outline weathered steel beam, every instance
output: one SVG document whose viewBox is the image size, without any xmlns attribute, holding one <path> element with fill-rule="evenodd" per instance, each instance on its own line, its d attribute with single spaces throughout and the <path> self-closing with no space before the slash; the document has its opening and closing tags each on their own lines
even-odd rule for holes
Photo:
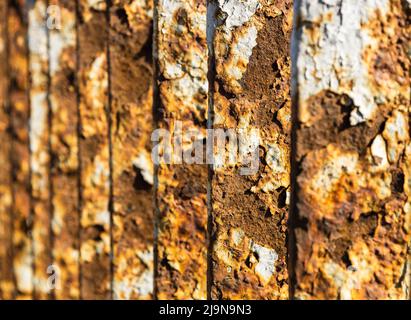
<svg viewBox="0 0 411 320">
<path fill-rule="evenodd" d="M 6 0 L 0 3 L 0 142 L 0 161 L 1 165 L 0 170 L 0 299 L 12 299 L 14 296 L 13 265 L 12 256 L 12 218 L 11 214 L 12 196 L 12 182 L 10 154 L 11 144 L 11 136 L 9 130 L 10 122 L 8 100 L 8 87 L 9 83 L 8 72 L 7 49 L 8 44 L 7 37 L 7 13 L 8 9 Z"/>
<path fill-rule="evenodd" d="M 114 299 L 150 299 L 153 295 L 154 270 L 153 255 L 154 220 L 152 204 L 153 167 L 150 154 L 151 146 L 150 139 L 152 128 L 153 73 L 151 60 L 152 24 L 153 4 L 152 0 L 143 1 L 131 0 L 118 0 L 112 2 L 110 9 L 110 38 L 109 42 L 110 58 L 111 129 L 113 193 L 113 289 Z"/>
<path fill-rule="evenodd" d="M 51 177 L 52 231 L 52 253 L 54 269 L 50 270 L 56 273 L 56 278 L 54 294 L 56 299 L 80 299 L 79 236 L 80 217 L 79 206 L 79 188 L 78 133 L 78 101 L 76 77 L 76 3 L 71 0 L 49 0 L 48 15 L 49 40 L 50 84 L 49 96 L 51 111 L 50 131 Z"/>
<path fill-rule="evenodd" d="M 12 137 L 11 154 L 13 187 L 12 192 L 13 243 L 13 270 L 16 283 L 16 299 L 28 299 L 32 298 L 33 287 L 32 250 L 31 232 L 32 224 L 30 210 L 30 165 L 29 160 L 30 156 L 29 135 L 29 111 L 28 86 L 29 82 L 27 36 L 27 13 L 24 0 L 12 1 L 8 1 L 7 31 L 9 50 L 8 58 L 9 76 L 10 127 Z"/>
<path fill-rule="evenodd" d="M 48 277 L 47 271 L 52 262 L 51 249 L 50 193 L 49 174 L 50 161 L 49 146 L 49 115 L 48 92 L 48 34 L 46 22 L 46 16 L 47 4 L 45 0 L 37 0 L 27 4 L 28 16 L 28 39 L 29 61 L 30 84 L 29 88 L 30 108 L 29 132 L 30 136 L 30 156 L 32 212 L 32 223 L 34 282 L 34 299 L 45 299 L 49 296 Z"/>
<path fill-rule="evenodd" d="M 410 97 L 410 2 L 397 0 L 326 1 L 298 0 L 296 5 L 293 69 L 295 113 L 295 139 L 293 197 L 295 204 L 293 212 L 296 237 L 295 280 L 294 297 L 301 299 L 406 299 L 409 288 L 409 272 L 406 267 L 411 231 L 410 174 L 411 145 L 409 127 Z"/>
<path fill-rule="evenodd" d="M 111 295 L 111 264 L 110 260 L 111 244 L 111 220 L 109 204 L 110 200 L 109 120 L 108 107 L 108 79 L 107 50 L 108 28 L 106 1 L 96 1 L 78 0 L 78 7 L 78 66 L 80 124 L 81 124 L 79 141 L 81 194 L 81 245 L 80 252 L 81 274 L 81 297 L 85 299 L 109 299 Z"/>
<path fill-rule="evenodd" d="M 156 206 L 158 221 L 156 285 L 158 299 L 206 299 L 207 295 L 206 277 L 207 273 L 207 244 L 206 240 L 207 218 L 207 167 L 204 162 L 189 164 L 186 160 L 193 150 L 194 145 L 199 144 L 202 151 L 207 119 L 208 83 L 207 79 L 208 53 L 206 39 L 206 21 L 207 9 L 205 0 L 192 0 L 188 1 L 174 0 L 158 0 L 156 7 L 157 24 L 155 26 L 156 45 L 155 58 L 158 68 L 157 80 L 159 100 L 155 113 L 158 129 L 171 133 L 169 137 L 164 137 L 163 143 L 169 143 L 174 150 L 171 161 L 158 164 L 156 172 Z M 177 145 L 180 138 L 180 147 Z"/>
<path fill-rule="evenodd" d="M 290 166 L 289 162 L 290 140 L 290 63 L 289 46 L 292 23 L 292 1 L 267 1 L 263 0 L 233 1 L 215 1 L 210 10 L 216 10 L 215 22 L 216 28 L 212 42 L 216 67 L 213 101 L 214 118 L 213 129 L 234 130 L 237 136 L 238 150 L 234 150 L 232 161 L 221 155 L 221 148 L 215 146 L 211 196 L 213 230 L 212 234 L 211 299 L 288 299 L 287 243 L 288 202 Z M 255 153 L 255 167 L 250 161 L 248 151 Z M 248 174 L 243 169 L 251 169 Z"/>
</svg>

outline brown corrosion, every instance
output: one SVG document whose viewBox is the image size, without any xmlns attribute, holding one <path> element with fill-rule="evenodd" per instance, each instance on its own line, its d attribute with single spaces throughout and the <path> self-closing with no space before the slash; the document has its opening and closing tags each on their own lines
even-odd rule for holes
<svg viewBox="0 0 411 320">
<path fill-rule="evenodd" d="M 59 11 L 50 11 L 50 18 L 55 18 L 51 22 L 60 23 L 50 30 L 50 42 L 49 46 L 50 62 L 50 92 L 51 119 L 50 136 L 51 169 L 51 190 L 53 247 L 52 251 L 53 263 L 58 269 L 58 287 L 53 292 L 56 299 L 80 299 L 79 252 L 79 195 L 78 176 L 79 172 L 78 153 L 78 140 L 77 131 L 78 123 L 76 69 L 76 12 L 75 3 L 71 0 L 50 0 L 49 5 L 59 9 Z"/>
<path fill-rule="evenodd" d="M 7 1 L 0 2 L 0 142 L 0 161 L 1 165 L 0 172 L 0 299 L 12 299 L 14 295 L 14 285 L 12 267 L 12 230 L 11 207 L 12 202 L 11 183 L 11 167 L 10 158 L 11 138 L 9 130 L 9 124 L 10 122 L 8 108 L 8 87 L 7 46 L 7 35 L 6 31 L 7 23 Z"/>
<path fill-rule="evenodd" d="M 286 242 L 288 209 L 289 175 L 290 95 L 290 69 L 289 46 L 291 30 L 292 1 L 276 1 L 270 4 L 262 0 L 254 15 L 246 22 L 231 29 L 223 25 L 217 28 L 214 40 L 215 57 L 217 69 L 214 99 L 214 128 L 240 128 L 244 130 L 258 129 L 260 135 L 259 158 L 259 170 L 253 175 L 240 175 L 239 164 L 214 169 L 212 180 L 212 207 L 213 231 L 211 298 L 216 299 L 288 299 L 287 246 Z M 236 43 L 241 41 L 244 36 L 247 47 L 256 41 L 249 58 L 243 48 L 236 49 Z M 241 78 L 231 72 L 236 69 L 242 72 Z M 255 29 L 257 33 L 254 41 L 253 34 Z"/>
<path fill-rule="evenodd" d="M 110 9 L 110 56 L 111 66 L 110 70 L 111 106 L 111 125 L 113 192 L 113 289 L 114 299 L 151 299 L 153 294 L 153 255 L 154 217 L 152 203 L 153 170 L 150 153 L 151 149 L 150 137 L 152 130 L 152 73 L 151 61 L 152 13 L 153 5 L 152 1 L 119 0 L 114 2 Z"/>
<path fill-rule="evenodd" d="M 111 298 L 110 227 L 110 213 L 109 209 L 110 187 L 109 144 L 108 98 L 107 35 L 106 2 L 91 2 L 84 0 L 80 0 L 77 31 L 79 44 L 78 53 L 79 78 L 80 120 L 81 127 L 79 141 L 80 148 L 81 184 L 81 247 L 80 251 L 81 275 L 81 297 L 85 299 L 107 299 Z"/>
</svg>

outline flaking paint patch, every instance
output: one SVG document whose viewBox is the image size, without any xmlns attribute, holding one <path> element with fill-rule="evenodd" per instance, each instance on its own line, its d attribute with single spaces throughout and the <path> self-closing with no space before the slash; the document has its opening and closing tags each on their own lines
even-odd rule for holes
<svg viewBox="0 0 411 320">
<path fill-rule="evenodd" d="M 309 2 L 301 1 L 297 3 L 299 10 L 298 22 L 301 26 L 301 36 L 299 36 L 299 56 L 296 67 L 298 81 L 305 84 L 299 92 L 300 103 L 304 103 L 310 95 L 326 90 L 330 90 L 341 94 L 348 93 L 356 106 L 350 115 L 350 124 L 353 126 L 371 119 L 378 109 L 379 101 L 378 96 L 373 92 L 372 77 L 369 73 L 368 62 L 364 54 L 364 50 L 377 50 L 379 43 L 373 38 L 371 30 L 362 27 L 375 17 L 375 12 L 383 16 L 389 11 L 390 0 L 374 0 L 364 1 L 359 7 L 356 0 L 345 1 Z M 303 113 L 303 109 L 301 109 L 298 116 L 300 121 L 309 125 L 311 121 L 310 116 Z"/>
<path fill-rule="evenodd" d="M 149 248 L 148 251 L 140 252 L 135 252 L 132 249 L 133 252 L 118 258 L 117 264 L 118 270 L 118 274 L 128 274 L 129 272 L 127 258 L 135 255 L 145 267 L 145 269 L 137 274 L 134 274 L 130 277 L 123 276 L 119 279 L 116 279 L 114 293 L 116 299 L 130 300 L 134 297 L 138 297 L 142 299 L 152 296 L 154 287 L 153 264 L 153 248 Z"/>
<path fill-rule="evenodd" d="M 409 139 L 409 126 L 407 122 L 407 116 L 402 111 L 394 110 L 392 116 L 386 121 L 383 133 L 383 136 L 386 142 L 387 148 L 387 157 L 391 164 L 395 163 L 399 160 L 400 156 L 405 150 L 405 144 Z"/>
<path fill-rule="evenodd" d="M 138 155 L 132 162 L 134 167 L 138 168 L 140 170 L 143 177 L 145 181 L 151 185 L 153 185 L 154 180 L 153 175 L 153 165 L 151 160 L 151 156 L 147 152 L 143 152 Z"/>
<path fill-rule="evenodd" d="M 246 70 L 249 60 L 252 54 L 252 50 L 255 46 L 257 44 L 256 40 L 258 31 L 255 26 L 251 26 L 245 30 L 244 34 L 238 35 L 238 38 L 233 41 L 230 54 L 232 57 L 232 61 L 227 61 L 227 65 L 225 67 L 227 71 L 227 75 L 237 82 L 242 79 L 243 75 Z"/>
<path fill-rule="evenodd" d="M 387 169 L 388 167 L 387 150 L 385 141 L 381 135 L 377 135 L 375 139 L 373 141 L 370 149 L 374 162 L 379 169 Z"/>
<path fill-rule="evenodd" d="M 53 76 L 65 66 L 61 62 L 62 57 L 65 51 L 69 48 L 75 47 L 76 43 L 76 35 L 74 31 L 76 27 L 75 22 L 75 15 L 73 11 L 73 7 L 67 1 L 63 0 L 51 0 L 49 5 L 55 5 L 59 7 L 60 12 L 58 17 L 60 20 L 59 28 L 52 28 L 49 33 L 50 41 L 49 56 L 50 70 L 50 74 Z"/>
<path fill-rule="evenodd" d="M 260 285 L 268 285 L 272 279 L 278 276 L 283 276 L 276 274 L 276 263 L 279 256 L 275 250 L 260 245 L 247 237 L 242 229 L 238 228 L 232 228 L 227 235 L 220 234 L 220 238 L 217 240 L 217 244 L 214 251 L 218 258 L 225 263 L 227 276 L 231 278 L 240 273 L 246 275 L 250 281 L 256 281 L 260 283 Z M 238 260 L 242 260 L 246 261 L 246 268 L 237 262 Z M 241 294 L 245 296 L 253 293 L 250 291 L 246 291 Z"/>
<path fill-rule="evenodd" d="M 255 13 L 258 8 L 260 4 L 258 0 L 247 0 L 243 1 L 225 0 L 218 0 L 219 9 L 224 12 L 225 16 L 225 26 L 229 29 L 236 27 L 242 26 L 244 23 L 248 22 Z"/>
<path fill-rule="evenodd" d="M 218 2 L 221 17 L 216 19 L 218 24 L 220 18 L 225 22 L 219 27 L 220 32 L 215 35 L 214 45 L 217 51 L 221 51 L 221 58 L 216 60 L 217 73 L 226 78 L 226 90 L 240 92 L 241 88 L 240 80 L 247 69 L 248 64 L 253 49 L 256 45 L 257 34 L 262 25 L 258 20 L 253 17 L 260 4 L 258 0 L 242 1 L 238 2 L 234 1 L 226 1 L 222 0 Z"/>
<path fill-rule="evenodd" d="M 274 250 L 264 247 L 252 242 L 251 245 L 251 250 L 257 257 L 255 258 L 257 261 L 255 268 L 256 273 L 265 284 L 269 283 L 271 278 L 275 272 L 275 263 L 278 259 L 278 255 Z"/>
</svg>

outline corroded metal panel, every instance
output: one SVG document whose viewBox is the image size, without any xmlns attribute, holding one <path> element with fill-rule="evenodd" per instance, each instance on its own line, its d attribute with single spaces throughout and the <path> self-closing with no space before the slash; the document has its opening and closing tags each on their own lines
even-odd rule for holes
<svg viewBox="0 0 411 320">
<path fill-rule="evenodd" d="M 152 0 L 143 1 L 129 0 L 118 0 L 112 2 L 110 9 L 110 54 L 111 126 L 113 193 L 113 299 L 149 299 L 153 297 L 154 267 L 153 257 L 154 213 L 152 205 L 153 166 L 150 153 L 151 148 L 150 139 L 152 128 L 153 73 L 151 63 L 152 22 L 153 4 Z"/>
<path fill-rule="evenodd" d="M 3 0 L 0 4 L 0 142 L 0 161 L 1 165 L 0 170 L 0 299 L 12 299 L 14 295 L 14 285 L 12 267 L 12 218 L 11 214 L 12 194 L 10 151 L 11 145 L 11 137 L 9 133 L 9 129 L 10 121 L 8 109 L 8 86 L 9 82 L 8 75 L 7 52 L 7 2 Z"/>
<path fill-rule="evenodd" d="M 87 299 L 109 299 L 111 295 L 110 231 L 111 221 L 109 208 L 110 188 L 108 95 L 107 41 L 108 37 L 106 9 L 106 1 L 94 1 L 80 0 L 78 11 L 78 50 L 80 115 L 80 137 L 79 146 L 81 173 L 81 246 L 80 251 L 81 273 L 81 297 Z"/>
<path fill-rule="evenodd" d="M 29 127 L 28 73 L 27 24 L 27 14 L 24 0 L 16 1 L 9 0 L 8 5 L 8 18 L 9 60 L 9 66 L 10 88 L 9 92 L 12 140 L 11 154 L 13 186 L 12 190 L 13 240 L 13 269 L 16 282 L 16 298 L 21 299 L 32 299 L 33 283 L 32 256 L 30 199 Z"/>
<path fill-rule="evenodd" d="M 296 4 L 296 11 L 293 68 L 296 128 L 294 182 L 296 241 L 297 254 L 295 264 L 296 277 L 295 298 L 304 299 L 406 299 L 409 286 L 406 268 L 408 247 L 411 233 L 410 188 L 410 152 L 411 148 L 409 131 L 410 93 L 410 71 L 409 48 L 410 43 L 409 2 L 397 0 L 325 1 L 299 0 Z"/>
<path fill-rule="evenodd" d="M 192 142 L 201 144 L 205 134 L 207 114 L 208 83 L 207 78 L 208 54 L 206 38 L 206 1 L 159 0 L 157 5 L 156 46 L 156 59 L 158 66 L 157 82 L 160 96 L 159 108 L 155 111 L 158 128 L 168 131 L 173 141 L 181 131 L 181 149 L 174 143 L 170 142 L 174 148 L 174 156 L 170 164 L 165 161 L 158 166 L 157 173 L 156 200 L 158 215 L 158 234 L 157 243 L 158 261 L 156 273 L 157 298 L 162 299 L 206 299 L 207 251 L 206 235 L 207 215 L 207 166 L 201 163 L 188 164 L 181 157 L 183 153 L 191 153 Z M 182 130 L 189 135 L 186 142 Z"/>
<path fill-rule="evenodd" d="M 217 26 L 212 41 L 216 66 L 216 79 L 214 86 L 213 106 L 214 112 L 213 129 L 234 129 L 237 135 L 241 134 L 238 157 L 230 160 L 215 156 L 222 151 L 214 145 L 214 157 L 211 198 L 213 228 L 212 233 L 211 298 L 216 299 L 288 299 L 287 244 L 286 245 L 290 171 L 289 159 L 290 145 L 290 67 L 289 46 L 292 22 L 292 8 L 291 1 L 266 1 L 250 0 L 241 2 L 220 0 L 215 2 L 216 12 L 214 24 Z M 242 174 L 242 149 L 256 149 L 258 162 L 254 172 Z"/>
<path fill-rule="evenodd" d="M 53 264 L 56 268 L 56 287 L 53 292 L 56 299 L 79 299 L 80 295 L 79 254 L 79 195 L 78 176 L 79 172 L 78 149 L 78 114 L 76 72 L 76 11 L 75 2 L 71 0 L 49 0 L 48 14 L 49 34 L 49 59 L 50 88 L 49 95 L 51 111 L 50 128 L 51 178 L 52 232 L 52 250 Z"/>
<path fill-rule="evenodd" d="M 47 274 L 48 268 L 51 264 L 50 222 L 49 165 L 50 167 L 49 144 L 49 128 L 48 87 L 48 38 L 46 23 L 46 1 L 42 0 L 37 0 L 27 4 L 28 16 L 28 39 L 29 61 L 30 85 L 29 89 L 30 107 L 30 118 L 29 122 L 30 132 L 30 163 L 31 177 L 32 215 L 33 222 L 32 227 L 34 270 L 34 299 L 44 299 L 48 297 L 49 291 L 47 284 L 49 275 Z"/>
</svg>

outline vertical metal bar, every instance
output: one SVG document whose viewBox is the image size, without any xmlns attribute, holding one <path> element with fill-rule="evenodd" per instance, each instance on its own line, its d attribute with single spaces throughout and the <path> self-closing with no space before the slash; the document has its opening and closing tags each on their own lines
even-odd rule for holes
<svg viewBox="0 0 411 320">
<path fill-rule="evenodd" d="M 51 175 L 52 228 L 53 236 L 53 263 L 57 278 L 56 287 L 54 291 L 56 299 L 80 299 L 79 240 L 79 220 L 78 178 L 79 170 L 77 125 L 78 127 L 76 68 L 76 9 L 75 2 L 71 0 L 49 0 L 48 15 L 50 71 L 50 85 L 51 125 L 50 129 Z"/>
<path fill-rule="evenodd" d="M 0 142 L 0 161 L 1 165 L 0 172 L 0 299 L 12 299 L 15 291 L 13 277 L 12 244 L 12 218 L 11 214 L 12 196 L 12 187 L 10 153 L 11 149 L 10 121 L 8 101 L 8 85 L 9 81 L 8 66 L 8 62 L 7 17 L 7 1 L 0 2 Z"/>
<path fill-rule="evenodd" d="M 295 297 L 301 299 L 406 299 L 409 282 L 406 265 L 411 233 L 410 180 L 411 149 L 409 127 L 410 98 L 409 19 L 409 2 L 397 0 L 325 1 L 300 0 L 296 2 L 296 11 L 293 64 L 295 115 L 295 142 L 293 183 L 296 244 L 295 279 Z"/>
<path fill-rule="evenodd" d="M 80 118 L 81 128 L 80 137 L 81 187 L 81 247 L 80 251 L 81 273 L 81 297 L 85 299 L 109 299 L 111 295 L 111 265 L 110 258 L 111 250 L 109 205 L 110 199 L 110 178 L 108 126 L 108 95 L 107 38 L 108 27 L 106 1 L 91 2 L 84 0 L 79 0 L 78 16 L 79 62 L 79 79 Z"/>
<path fill-rule="evenodd" d="M 49 125 L 48 86 L 48 40 L 46 20 L 47 1 L 41 0 L 38 0 L 28 3 L 28 40 L 30 83 L 29 93 L 30 97 L 30 149 L 31 155 L 30 159 L 33 223 L 32 228 L 33 246 L 34 268 L 34 299 L 46 299 L 49 295 L 48 280 L 49 274 L 47 273 L 52 262 L 51 256 L 50 229 L 51 224 L 50 219 L 49 169 L 50 165 L 49 144 Z"/>
<path fill-rule="evenodd" d="M 153 295 L 154 268 L 153 259 L 153 238 L 154 218 L 152 204 L 153 166 L 151 158 L 152 108 L 153 93 L 152 88 L 153 81 L 151 41 L 152 41 L 152 25 L 153 1 L 116 0 L 109 9 L 110 21 L 109 40 L 111 123 L 113 210 L 113 289 L 114 299 L 151 299 Z"/>
<path fill-rule="evenodd" d="M 169 143 L 174 152 L 171 161 L 158 162 L 157 174 L 156 199 L 158 223 L 156 281 L 157 295 L 158 299 L 206 299 L 207 295 L 206 277 L 207 273 L 207 202 L 207 166 L 204 161 L 205 157 L 191 164 L 186 161 L 193 151 L 196 157 L 202 157 L 196 152 L 203 151 L 203 140 L 206 136 L 208 85 L 207 75 L 208 65 L 208 53 L 206 39 L 206 16 L 207 12 L 206 1 L 158 0 L 157 5 L 156 48 L 155 59 L 158 66 L 157 83 L 159 90 L 160 104 L 155 112 L 159 137 L 168 131 L 170 140 L 162 142 Z M 155 148 L 159 148 L 162 143 L 156 140 Z"/>
<path fill-rule="evenodd" d="M 12 164 L 12 207 L 13 229 L 13 268 L 16 285 L 16 299 L 32 299 L 33 283 L 31 227 L 30 200 L 30 165 L 29 160 L 30 156 L 29 139 L 29 112 L 28 86 L 29 82 L 27 36 L 27 14 L 24 0 L 16 1 L 8 0 L 8 8 L 7 27 L 8 31 L 9 47 L 8 63 L 9 67 L 9 89 L 12 142 L 10 159 Z"/>
<path fill-rule="evenodd" d="M 216 12 L 209 24 L 215 26 L 214 37 L 211 41 L 214 48 L 215 72 L 213 103 L 213 129 L 215 135 L 224 145 L 214 141 L 214 159 L 211 186 L 211 218 L 213 223 L 211 254 L 211 299 L 288 299 L 287 244 L 287 227 L 290 178 L 289 154 L 290 150 L 290 63 L 289 46 L 292 23 L 292 1 L 267 1 L 251 0 L 239 2 L 218 0 L 212 3 Z"/>
</svg>

